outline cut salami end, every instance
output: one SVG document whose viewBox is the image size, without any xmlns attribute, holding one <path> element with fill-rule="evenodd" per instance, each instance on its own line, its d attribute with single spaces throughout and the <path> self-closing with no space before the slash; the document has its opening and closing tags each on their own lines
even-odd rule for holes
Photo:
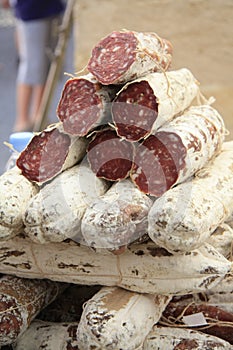
<svg viewBox="0 0 233 350">
<path fill-rule="evenodd" d="M 118 135 L 125 138 L 129 141 L 137 141 L 141 139 L 150 134 L 153 125 L 156 119 L 158 112 L 158 104 L 156 98 L 152 89 L 147 81 L 141 81 L 130 84 L 126 89 L 119 93 L 112 106 L 112 111 L 114 123 L 115 123 Z"/>
<path fill-rule="evenodd" d="M 112 118 L 116 128 L 118 135 L 132 142 L 140 140 L 147 137 L 155 132 L 164 124 L 171 121 L 176 116 L 183 111 L 188 108 L 193 100 L 197 95 L 199 90 L 197 82 L 191 72 L 187 68 L 174 71 L 152 73 L 127 83 L 123 87 L 118 93 L 112 104 Z"/>
<path fill-rule="evenodd" d="M 35 134 L 26 148 L 19 156 L 17 160 L 17 166 L 28 180 L 34 182 L 41 184 L 50 180 L 60 173 L 76 164 L 83 158 L 86 151 L 86 147 L 88 142 L 86 138 L 65 134 L 61 124 L 57 123 L 48 127 L 39 133 Z"/>
<path fill-rule="evenodd" d="M 190 107 L 186 112 L 160 127 L 158 132 L 150 136 L 137 147 L 131 176 L 133 180 L 142 191 L 155 196 L 159 196 L 176 184 L 183 182 L 192 176 L 205 165 L 211 158 L 215 156 L 220 152 L 225 135 L 225 129 L 223 119 L 215 109 L 208 105 Z"/>
<path fill-rule="evenodd" d="M 97 88 L 100 89 L 99 84 L 95 82 L 95 84 L 88 80 L 83 78 L 74 78 L 68 80 L 65 85 L 63 90 L 62 95 L 57 108 L 57 114 L 59 118 L 63 123 L 63 127 L 65 131 L 73 135 L 77 135 L 81 136 L 86 135 L 99 118 L 101 113 L 101 100 L 96 91 Z"/>
<path fill-rule="evenodd" d="M 66 134 L 62 133 L 57 129 L 53 129 L 49 131 L 44 131 L 39 134 L 34 136 L 29 144 L 26 149 L 22 152 L 17 160 L 17 165 L 21 170 L 23 175 L 31 181 L 39 182 L 43 182 L 51 178 L 56 174 L 57 174 L 62 167 L 68 154 L 69 149 L 71 141 L 70 137 Z"/>
<path fill-rule="evenodd" d="M 133 166 L 132 168 L 131 177 L 133 181 L 142 192 L 158 197 L 168 190 L 177 180 L 179 172 L 185 165 L 186 150 L 179 136 L 173 133 L 159 132 L 155 135 L 151 135 L 141 144 L 137 148 Z"/>
<path fill-rule="evenodd" d="M 97 132 L 87 148 L 87 157 L 90 164 L 91 168 L 98 178 L 99 177 L 104 178 L 111 181 L 115 181 L 124 179 L 128 177 L 132 167 L 133 153 L 133 149 L 134 149 L 132 144 L 119 138 L 114 130 L 110 129 L 104 129 L 104 130 Z"/>
<path fill-rule="evenodd" d="M 134 32 L 118 32 L 114 31 L 111 34 L 104 38 L 93 48 L 92 55 L 88 63 L 88 69 L 101 83 L 106 84 L 111 84 L 118 80 L 121 75 L 126 71 L 127 71 L 134 61 L 136 56 L 137 41 L 133 33 Z"/>
<path fill-rule="evenodd" d="M 85 136 L 98 125 L 105 123 L 110 114 L 110 101 L 114 98 L 118 88 L 111 86 L 104 86 L 97 81 L 91 74 L 87 74 L 87 75 L 70 79 L 65 83 L 60 100 L 58 104 L 57 111 L 58 118 L 62 121 L 63 125 L 64 131 L 72 135 L 81 136 Z"/>
<path fill-rule="evenodd" d="M 172 47 L 169 41 L 162 39 L 155 33 L 140 33 L 124 30 L 126 31 L 114 31 L 104 38 L 93 48 L 91 57 L 88 63 L 88 69 L 103 85 L 114 84 L 123 84 L 138 77 L 142 76 L 150 72 L 157 71 L 163 69 L 167 69 L 170 64 L 172 55 Z"/>
</svg>

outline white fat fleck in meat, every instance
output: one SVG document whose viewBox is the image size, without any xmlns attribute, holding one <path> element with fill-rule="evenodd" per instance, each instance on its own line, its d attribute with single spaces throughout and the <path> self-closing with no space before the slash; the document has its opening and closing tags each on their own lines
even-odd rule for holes
<svg viewBox="0 0 233 350">
<path fill-rule="evenodd" d="M 125 62 L 124 65 L 121 66 L 121 69 L 124 73 L 124 69 L 128 66 L 128 62 Z"/>
<path fill-rule="evenodd" d="M 142 126 L 147 126 L 148 124 L 148 123 L 146 119 L 142 121 L 144 122 L 141 123 Z"/>
<path fill-rule="evenodd" d="M 134 103 L 134 99 L 129 97 L 126 99 L 126 103 L 130 104 Z"/>
<path fill-rule="evenodd" d="M 31 165 L 26 162 L 24 162 L 23 165 L 26 170 L 30 170 L 31 169 Z"/>
<path fill-rule="evenodd" d="M 112 50 L 112 52 L 115 52 L 119 50 L 120 48 L 121 50 L 121 46 L 115 46 Z"/>
</svg>

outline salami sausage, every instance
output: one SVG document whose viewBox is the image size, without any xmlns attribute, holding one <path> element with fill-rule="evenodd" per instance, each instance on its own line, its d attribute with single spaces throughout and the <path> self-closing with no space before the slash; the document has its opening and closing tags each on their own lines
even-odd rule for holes
<svg viewBox="0 0 233 350">
<path fill-rule="evenodd" d="M 98 178 L 100 177 L 110 181 L 122 180 L 128 177 L 133 164 L 133 160 L 134 146 L 130 143 L 121 139 L 116 133 L 113 129 L 103 129 L 105 130 L 98 131 L 90 142 L 87 148 L 87 158 L 91 167 L 91 168 Z"/>
<path fill-rule="evenodd" d="M 103 349 L 116 350 L 116 349 L 129 350 L 138 349 L 151 329 L 154 323 L 157 323 L 171 297 L 159 295 L 141 294 L 127 291 L 123 289 L 115 287 L 103 287 L 100 291 L 93 296 L 86 304 L 79 323 L 77 334 L 79 341 L 79 350 Z"/>
<path fill-rule="evenodd" d="M 195 350 L 232 350 L 231 344 L 215 336 L 204 334 L 198 331 L 184 328 L 174 327 L 163 327 L 155 325 L 152 330 L 145 339 L 142 349 L 145 350 Z"/>
<path fill-rule="evenodd" d="M 38 187 L 30 182 L 23 176 L 18 168 L 14 167 L 1 175 L 0 178 L 0 186 L 1 190 L 0 201 L 0 241 L 10 239 L 21 231 L 23 227 L 23 214 L 26 209 L 28 202 L 38 191 Z"/>
<path fill-rule="evenodd" d="M 81 225 L 82 234 L 87 245 L 97 248 L 106 248 L 112 250 L 116 250 L 122 246 L 126 246 L 130 243 L 136 240 L 147 233 L 147 216 L 150 208 L 153 202 L 150 198 L 137 189 L 130 180 L 127 179 L 116 183 L 103 195 L 96 200 L 89 206 L 84 214 Z"/>
<path fill-rule="evenodd" d="M 108 251 L 103 249 L 96 251 L 72 241 L 68 242 L 50 243 L 43 245 L 31 242 L 28 238 L 16 237 L 11 240 L 2 243 L 0 253 L 0 271 L 24 277 L 37 278 L 47 278 L 58 281 L 86 285 L 118 286 L 125 289 L 142 293 L 174 295 L 192 294 L 209 290 L 216 286 L 230 270 L 232 264 L 215 250 L 212 246 L 205 244 L 197 250 L 183 254 L 172 255 L 162 248 L 158 247 L 152 242 L 141 244 L 132 244 L 123 254 L 115 255 Z"/>
<path fill-rule="evenodd" d="M 205 297 L 209 304 L 220 307 L 222 309 L 233 314 L 233 287 L 232 289 L 233 281 L 233 264 L 230 272 L 226 274 L 222 280 L 214 287 L 210 290 L 205 292 Z"/>
<path fill-rule="evenodd" d="M 185 181 L 193 175 L 206 164 L 212 158 L 220 152 L 225 136 L 225 129 L 223 119 L 215 109 L 208 105 L 203 105 L 189 108 L 184 114 L 176 118 L 160 128 L 157 133 L 151 135 L 136 148 L 134 163 L 131 174 L 131 178 L 142 192 L 158 197 L 176 184 Z"/>
<path fill-rule="evenodd" d="M 223 223 L 213 232 L 207 241 L 207 242 L 213 246 L 224 256 L 229 259 L 232 257 L 233 249 L 233 245 L 232 247 L 233 241 L 233 229 L 228 224 L 224 223 Z"/>
<path fill-rule="evenodd" d="M 57 116 L 62 122 L 64 131 L 72 135 L 83 136 L 87 135 L 89 132 L 97 126 L 105 123 L 108 121 L 110 112 L 110 102 L 115 96 L 116 88 L 109 86 L 103 86 L 90 74 L 70 79 L 65 83 L 57 109 Z"/>
<path fill-rule="evenodd" d="M 163 313 L 162 321 L 172 325 L 186 324 L 188 328 L 189 327 L 193 327 L 188 325 L 185 321 L 184 316 L 196 314 L 201 314 L 204 321 L 202 325 L 197 324 L 194 328 L 204 333 L 216 336 L 232 344 L 233 344 L 233 334 L 232 330 L 233 326 L 233 314 L 226 311 L 218 307 L 204 303 L 194 304 L 196 303 L 186 304 L 180 305 L 179 302 L 175 302 L 171 301 L 167 306 Z"/>
<path fill-rule="evenodd" d="M 88 69 L 103 85 L 114 84 L 123 84 L 131 80 L 151 72 L 166 70 L 170 65 L 172 57 L 172 47 L 170 42 L 160 37 L 155 33 L 146 32 L 144 33 L 140 33 L 133 31 L 126 31 L 114 31 L 101 40 L 95 46 L 92 51 L 91 57 L 88 63 Z"/>
<path fill-rule="evenodd" d="M 97 178 L 88 165 L 83 164 L 79 164 L 64 171 L 40 190 L 40 192 L 30 200 L 23 216 L 25 231 L 32 240 L 39 243 L 45 243 L 49 241 L 55 241 L 59 242 L 69 238 L 71 238 L 79 242 L 81 241 L 81 220 L 86 209 L 96 198 L 105 193 L 108 188 L 108 183 L 102 179 Z"/>
<path fill-rule="evenodd" d="M 26 148 L 22 152 L 17 160 L 17 167 L 21 170 L 23 175 L 30 181 L 42 184 L 52 179 L 61 172 L 79 162 L 85 154 L 87 142 L 85 138 L 70 136 L 64 133 L 61 124 L 58 123 L 51 126 L 40 132 L 33 137 Z"/>
<path fill-rule="evenodd" d="M 112 104 L 112 116 L 118 135 L 130 141 L 137 141 L 148 136 L 179 113 L 186 109 L 197 95 L 199 91 L 198 83 L 191 72 L 185 68 L 164 73 L 152 73 L 129 83 L 124 86 L 118 93 Z"/>
<path fill-rule="evenodd" d="M 14 345 L 14 350 L 71 350 L 79 350 L 79 342 L 76 335 L 78 326 L 78 322 L 68 323 L 51 322 L 47 322 L 39 320 L 34 320 L 29 327 L 24 333 L 17 341 Z"/>
<path fill-rule="evenodd" d="M 232 205 L 233 199 L 233 142 L 229 141 L 224 143 L 220 154 L 218 155 L 204 167 L 196 173 L 194 179 L 184 182 L 169 190 L 154 202 L 148 214 L 148 233 L 151 239 L 157 244 L 163 247 L 173 253 L 177 253 L 186 251 L 190 251 L 200 246 L 206 241 L 219 225 L 221 225 L 232 213 L 233 209 Z"/>
<path fill-rule="evenodd" d="M 36 280 L 24 279 L 12 276 L 3 276 L 0 280 L 0 346 L 1 346 L 13 343 L 29 326 L 31 322 L 41 310 L 43 308 L 54 300 L 67 286 L 66 284 L 58 283 L 46 280 Z M 27 269 L 26 265 L 23 269 Z"/>
</svg>

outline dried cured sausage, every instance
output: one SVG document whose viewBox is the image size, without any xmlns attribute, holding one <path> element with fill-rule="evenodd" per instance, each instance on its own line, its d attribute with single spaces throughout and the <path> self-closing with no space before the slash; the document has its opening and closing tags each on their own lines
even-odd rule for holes
<svg viewBox="0 0 233 350">
<path fill-rule="evenodd" d="M 22 231 L 23 227 L 23 215 L 26 208 L 30 199 L 38 193 L 38 187 L 29 181 L 23 176 L 18 168 L 15 167 L 3 173 L 0 177 L 0 186 L 1 190 L 0 201 L 0 240 L 6 240 L 14 236 Z"/>
<path fill-rule="evenodd" d="M 200 246 L 206 241 L 219 225 L 226 221 L 229 216 L 232 215 L 233 185 L 233 174 L 232 170 L 233 164 L 233 141 L 223 142 L 222 151 L 204 167 L 197 172 L 194 178 L 180 184 L 170 189 L 154 202 L 148 214 L 148 233 L 151 239 L 157 244 L 163 247 L 173 253 L 178 252 L 190 251 Z"/>
<path fill-rule="evenodd" d="M 84 138 L 70 136 L 64 133 L 62 126 L 58 123 L 49 127 L 35 135 L 29 143 L 25 150 L 22 152 L 17 160 L 17 165 L 22 172 L 22 174 L 29 180 L 41 184 L 52 179 L 61 172 L 79 162 L 83 157 L 86 150 L 87 140 Z"/>
<path fill-rule="evenodd" d="M 126 31 L 114 31 L 101 40 L 95 46 L 92 51 L 91 57 L 88 63 L 88 69 L 101 83 L 106 85 L 111 84 L 123 84 L 131 80 L 144 75 L 150 72 L 165 70 L 170 66 L 172 55 L 172 47 L 170 42 L 160 37 L 155 33 L 140 33 L 133 31 Z"/>
<path fill-rule="evenodd" d="M 116 88 L 112 86 L 103 86 L 90 74 L 84 76 L 76 77 L 70 79 L 65 83 L 60 100 L 57 107 L 57 116 L 62 122 L 64 131 L 72 135 L 83 136 L 87 135 L 89 132 L 97 126 L 106 123 L 110 117 L 110 102 L 115 96 Z"/>
<path fill-rule="evenodd" d="M 225 136 L 225 129 L 223 119 L 215 109 L 208 105 L 190 107 L 185 113 L 166 124 L 159 129 L 157 133 L 151 135 L 139 145 L 136 149 L 133 168 L 132 167 L 131 177 L 134 182 L 142 192 L 158 197 L 176 184 L 185 181 L 193 175 L 215 156 L 220 152 Z"/>
<path fill-rule="evenodd" d="M 205 333 L 216 336 L 232 344 L 233 344 L 233 334 L 232 330 L 233 324 L 233 314 L 222 309 L 216 306 L 210 305 L 207 303 L 190 303 L 180 305 L 179 302 L 175 302 L 171 301 L 167 306 L 163 313 L 162 318 L 163 322 L 171 323 L 171 325 L 180 324 L 184 325 L 184 321 L 183 317 L 189 315 L 197 314 L 201 313 L 204 320 L 205 324 L 201 325 L 197 325 L 195 328 Z M 188 323 L 186 327 L 189 327 Z"/>
<path fill-rule="evenodd" d="M 149 210 L 153 203 L 153 200 L 137 189 L 135 185 L 128 179 L 121 181 L 113 184 L 111 188 L 103 195 L 92 202 L 85 212 L 82 219 L 81 228 L 83 237 L 88 245 L 97 248 L 106 248 L 111 250 L 115 250 L 127 245 L 138 239 L 146 233 L 147 233 L 147 217 Z"/>
<path fill-rule="evenodd" d="M 160 349 L 172 350 L 232 350 L 232 345 L 229 343 L 215 336 L 204 334 L 198 331 L 190 329 L 175 327 L 163 327 L 155 325 L 152 330 L 148 335 L 145 340 L 142 348 L 144 350 L 162 350 Z"/>
<path fill-rule="evenodd" d="M 130 141 L 138 141 L 146 137 L 155 131 L 166 122 L 170 121 L 179 113 L 186 109 L 197 95 L 199 91 L 199 87 L 198 83 L 191 72 L 186 67 L 178 70 L 164 73 L 152 73 L 126 84 L 118 93 L 112 104 L 112 116 L 118 135 Z"/>
<path fill-rule="evenodd" d="M 79 342 L 79 350 L 104 349 L 114 350 L 117 349 L 134 350 L 140 346 L 151 329 L 154 323 L 157 323 L 170 299 L 170 296 L 143 294 L 135 293 L 116 287 L 103 287 L 100 291 L 93 296 L 85 305 L 78 328 L 77 334 Z"/>
<path fill-rule="evenodd" d="M 93 250 L 88 247 L 72 241 L 68 242 L 50 243 L 43 245 L 32 242 L 29 238 L 16 237 L 11 240 L 2 243 L 0 253 L 0 271 L 24 277 L 39 278 L 47 278 L 58 281 L 87 285 L 119 286 L 125 289 L 142 293 L 173 295 L 191 294 L 201 292 L 205 292 L 215 287 L 231 269 L 231 263 L 220 254 L 210 245 L 204 244 L 200 248 L 184 254 L 173 255 L 151 242 L 140 244 L 132 244 L 123 254 L 115 255 L 104 249 Z M 28 269 L 24 270 L 27 263 Z"/>
<path fill-rule="evenodd" d="M 133 163 L 134 146 L 130 143 L 120 138 L 113 129 L 105 129 L 95 133 L 95 135 L 88 145 L 87 150 L 87 158 L 91 167 L 91 168 L 98 178 L 100 177 L 110 181 L 122 180 L 128 177 Z"/>
<path fill-rule="evenodd" d="M 0 282 L 0 346 L 1 346 L 13 343 L 29 326 L 31 322 L 41 310 L 43 308 L 53 301 L 68 285 L 47 280 L 25 279 L 13 276 L 6 276 L 1 277 Z M 26 265 L 23 269 L 27 269 Z"/>
<path fill-rule="evenodd" d="M 39 193 L 29 202 L 24 214 L 23 219 L 25 227 L 25 231 L 32 240 L 41 243 L 52 241 L 60 242 L 68 238 L 71 238 L 80 242 L 81 238 L 80 228 L 83 215 L 86 209 L 91 203 L 108 189 L 108 184 L 102 179 L 98 179 L 91 170 L 89 166 L 84 164 L 79 164 L 66 170 L 41 189 Z"/>
</svg>

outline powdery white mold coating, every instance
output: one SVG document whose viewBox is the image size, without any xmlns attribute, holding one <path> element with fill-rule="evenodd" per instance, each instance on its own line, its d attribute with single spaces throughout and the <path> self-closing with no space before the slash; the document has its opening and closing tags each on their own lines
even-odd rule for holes
<svg viewBox="0 0 233 350">
<path fill-rule="evenodd" d="M 231 263 L 215 250 L 212 246 L 205 244 L 197 250 L 184 254 L 172 255 L 162 248 L 155 246 L 153 242 L 131 245 L 122 255 L 115 255 L 106 250 L 94 251 L 88 247 L 72 242 L 48 243 L 44 245 L 34 243 L 27 238 L 21 237 L 15 237 L 14 239 L 2 243 L 0 253 L 0 273 L 2 272 L 30 278 L 46 278 L 58 281 L 86 285 L 118 286 L 125 289 L 142 293 L 173 295 L 191 294 L 197 292 L 203 292 L 216 286 L 230 270 Z M 24 269 L 25 263 L 29 269 Z"/>
<path fill-rule="evenodd" d="M 110 104 L 116 93 L 117 89 L 113 86 L 103 86 L 90 74 L 86 74 L 88 75 L 71 78 L 65 83 L 59 103 L 58 102 L 57 113 L 58 117 L 62 122 L 64 130 L 71 135 L 84 136 L 86 135 L 97 126 L 106 123 L 110 117 Z"/>
<path fill-rule="evenodd" d="M 209 304 L 218 306 L 219 307 L 229 312 L 233 313 L 233 265 L 232 263 L 231 271 L 225 275 L 221 282 L 214 287 L 214 288 L 210 290 L 205 293 L 206 298 Z"/>
<path fill-rule="evenodd" d="M 175 327 L 164 327 L 154 326 L 152 330 L 147 337 L 142 348 L 144 350 L 211 350 L 232 350 L 233 346 L 229 343 L 217 337 L 210 335 L 204 334 L 195 330 L 188 329 Z"/>
<path fill-rule="evenodd" d="M 38 186 L 34 185 L 23 176 L 18 168 L 14 167 L 1 175 L 0 178 L 0 240 L 6 240 L 11 238 L 17 234 L 22 230 L 23 226 L 23 215 L 26 208 L 30 199 L 37 194 L 38 190 Z"/>
<path fill-rule="evenodd" d="M 61 123 L 57 123 L 48 127 L 44 130 L 36 134 L 31 140 L 23 152 L 22 151 L 17 161 L 17 165 L 20 169 L 25 177 L 30 181 L 40 184 L 40 185 L 51 180 L 60 173 L 81 161 L 85 154 L 88 141 L 83 137 L 74 136 L 65 134 Z"/>
<path fill-rule="evenodd" d="M 84 164 L 80 164 L 70 168 L 63 172 L 41 189 L 39 193 L 29 202 L 24 214 L 23 218 L 25 226 L 25 231 L 32 240 L 39 243 L 43 243 L 51 241 L 58 242 L 71 238 L 80 242 L 81 235 L 80 231 L 82 218 L 85 211 L 91 204 L 95 200 L 107 190 L 109 186 L 105 180 L 97 178 L 90 168 L 90 167 Z"/>
<path fill-rule="evenodd" d="M 10 344 L 16 341 L 20 335 L 22 335 L 29 326 L 31 322 L 42 309 L 51 302 L 66 288 L 65 284 L 55 282 L 46 280 L 38 280 L 24 279 L 13 276 L 3 276 L 0 280 L 0 346 Z M 24 266 L 24 270 L 28 268 L 28 266 Z"/>
<path fill-rule="evenodd" d="M 182 69 L 160 73 L 158 72 L 149 74 L 126 84 L 118 93 L 112 104 L 112 116 L 118 135 L 130 141 L 137 141 L 148 136 L 155 131 L 165 123 L 173 119 L 177 114 L 182 112 L 191 105 L 192 102 L 199 92 L 199 84 L 191 72 L 186 67 Z"/>
<path fill-rule="evenodd" d="M 204 166 L 215 156 L 220 152 L 226 133 L 223 119 L 215 109 L 208 105 L 202 105 L 200 106 L 191 107 L 181 115 L 159 128 L 158 132 L 150 136 L 136 148 L 136 154 L 134 160 L 134 165 L 131 174 L 131 178 L 141 191 L 159 197 L 171 187 L 188 179 Z"/>
<path fill-rule="evenodd" d="M 207 240 L 217 227 L 225 221 L 232 214 L 233 208 L 233 141 L 229 141 L 224 143 L 220 154 L 199 171 L 191 181 L 184 182 L 169 190 L 154 202 L 148 214 L 148 233 L 151 239 L 157 244 L 163 247 L 172 253 L 190 251 L 202 245 Z"/>
<path fill-rule="evenodd" d="M 117 350 L 131 350 L 138 349 L 142 344 L 146 336 L 152 328 L 153 324 L 157 323 L 171 297 L 159 295 L 141 294 L 127 291 L 123 289 L 115 287 L 103 287 L 100 291 L 93 296 L 86 304 L 83 311 L 78 328 L 77 335 L 80 350 L 102 349 Z"/>
<path fill-rule="evenodd" d="M 70 323 L 50 322 L 46 322 L 39 320 L 35 319 L 31 324 L 28 329 L 24 332 L 13 346 L 14 350 L 71 350 L 75 350 L 79 349 L 79 342 L 76 335 L 78 324 L 77 322 Z"/>
<path fill-rule="evenodd" d="M 215 230 L 207 240 L 207 242 L 213 246 L 216 249 L 224 256 L 229 259 L 232 257 L 233 251 L 233 229 L 228 224 L 224 223 L 223 223 Z"/>
<path fill-rule="evenodd" d="M 170 42 L 162 38 L 155 33 L 151 32 L 138 32 L 125 30 L 123 31 L 114 31 L 97 43 L 93 49 L 88 65 L 88 69 L 101 83 L 106 85 L 113 84 L 122 84 L 151 72 L 159 71 L 168 69 L 170 65 L 172 57 L 172 47 Z"/>
<path fill-rule="evenodd" d="M 147 225 L 148 227 L 147 217 L 149 210 L 153 202 L 150 198 L 137 189 L 133 183 L 128 179 L 113 184 L 111 188 L 103 195 L 95 200 L 87 209 L 82 219 L 81 228 L 82 234 L 88 246 L 91 246 L 97 248 L 118 249 L 119 247 L 127 245 L 141 237 L 143 234 L 147 233 Z"/>
</svg>

